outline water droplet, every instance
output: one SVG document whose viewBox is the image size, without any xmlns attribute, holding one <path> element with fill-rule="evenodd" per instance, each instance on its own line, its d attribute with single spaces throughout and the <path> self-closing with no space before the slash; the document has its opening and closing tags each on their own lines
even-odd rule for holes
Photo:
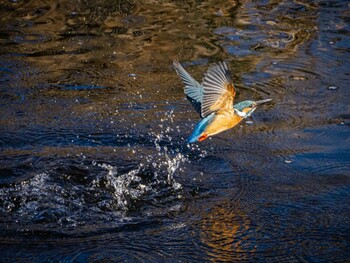
<svg viewBox="0 0 350 263">
<path fill-rule="evenodd" d="M 329 90 L 337 90 L 340 88 L 336 86 L 331 85 L 333 86 L 329 86 L 328 89 Z"/>
</svg>

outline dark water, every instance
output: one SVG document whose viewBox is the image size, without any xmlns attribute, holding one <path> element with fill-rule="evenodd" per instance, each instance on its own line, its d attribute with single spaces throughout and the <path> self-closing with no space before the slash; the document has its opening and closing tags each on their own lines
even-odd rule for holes
<svg viewBox="0 0 350 263">
<path fill-rule="evenodd" d="M 0 1 L 0 257 L 2 262 L 135 262 L 210 262 L 344 262 L 350 259 L 350 63 L 350 3 L 346 1 L 126 1 L 119 0 L 71 1 L 18 1 Z M 201 143 L 188 146 L 185 141 L 199 118 L 184 97 L 182 85 L 171 65 L 173 59 L 179 59 L 190 73 L 199 80 L 210 64 L 222 60 L 229 64 L 237 90 L 236 100 L 273 98 L 273 102 L 260 107 L 247 122 Z"/>
</svg>

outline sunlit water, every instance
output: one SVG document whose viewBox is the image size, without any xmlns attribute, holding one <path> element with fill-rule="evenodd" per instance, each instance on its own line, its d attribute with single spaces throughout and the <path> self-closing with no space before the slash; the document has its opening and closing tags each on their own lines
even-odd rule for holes
<svg viewBox="0 0 350 263">
<path fill-rule="evenodd" d="M 0 253 L 1 261 L 33 262 L 48 261 L 77 262 L 155 262 L 202 261 L 227 262 L 344 262 L 350 258 L 350 94 L 349 90 L 350 4 L 346 1 L 96 1 L 1 1 L 0 8 Z M 186 140 L 199 118 L 184 97 L 182 85 L 172 67 L 172 59 L 178 59 L 198 81 L 210 64 L 224 59 L 229 64 L 237 91 L 236 100 L 272 98 L 273 102 L 259 107 L 251 118 L 237 127 L 198 144 L 187 145 Z"/>
</svg>

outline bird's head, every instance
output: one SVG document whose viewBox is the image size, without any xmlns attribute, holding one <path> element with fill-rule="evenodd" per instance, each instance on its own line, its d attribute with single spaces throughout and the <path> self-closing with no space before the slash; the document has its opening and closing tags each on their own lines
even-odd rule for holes
<svg viewBox="0 0 350 263">
<path fill-rule="evenodd" d="M 258 106 L 264 103 L 271 101 L 273 99 L 264 99 L 266 100 L 262 100 L 254 101 L 248 100 L 240 102 L 234 105 L 234 109 L 235 113 L 244 119 L 250 116 L 255 110 Z"/>
</svg>

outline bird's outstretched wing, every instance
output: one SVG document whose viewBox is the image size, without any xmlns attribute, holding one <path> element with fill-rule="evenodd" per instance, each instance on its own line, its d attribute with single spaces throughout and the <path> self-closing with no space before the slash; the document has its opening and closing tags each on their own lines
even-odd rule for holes
<svg viewBox="0 0 350 263">
<path fill-rule="evenodd" d="M 203 84 L 203 94 L 202 101 L 201 114 L 203 118 L 207 116 L 211 113 L 222 109 L 227 110 L 233 111 L 233 102 L 235 95 L 235 89 L 231 77 L 229 70 L 225 62 L 220 62 L 214 65 L 209 68 L 203 79 L 202 86 Z"/>
<path fill-rule="evenodd" d="M 177 74 L 181 79 L 185 85 L 184 90 L 185 93 L 188 97 L 196 102 L 201 103 L 202 101 L 203 93 L 203 89 L 202 85 L 198 83 L 195 79 L 190 76 L 189 74 L 182 66 L 178 61 L 174 60 L 173 65 Z"/>
</svg>

